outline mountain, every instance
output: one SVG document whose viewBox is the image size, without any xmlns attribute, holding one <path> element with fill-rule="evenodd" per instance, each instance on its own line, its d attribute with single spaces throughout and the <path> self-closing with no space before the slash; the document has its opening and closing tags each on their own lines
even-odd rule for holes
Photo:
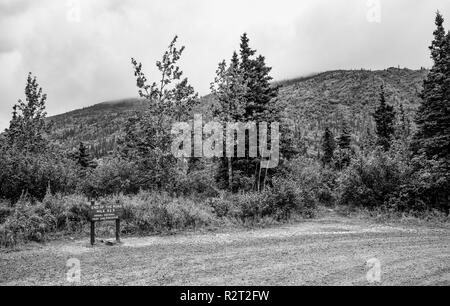
<svg viewBox="0 0 450 306">
<path fill-rule="evenodd" d="M 92 154 L 97 157 L 106 155 L 115 149 L 117 140 L 120 136 L 124 125 L 128 117 L 132 116 L 136 113 L 145 109 L 145 100 L 136 98 L 125 99 L 100 103 L 92 106 L 46 118 L 52 125 L 52 132 L 51 137 L 52 141 L 66 148 L 71 149 L 77 147 L 81 141 L 88 145 Z"/>
<path fill-rule="evenodd" d="M 374 125 L 371 115 L 378 104 L 380 86 L 384 85 L 388 102 L 398 108 L 401 103 L 411 119 L 420 102 L 419 94 L 428 71 L 424 69 L 417 70 L 390 68 L 385 70 L 374 71 L 366 70 L 345 70 L 331 71 L 300 78 L 282 81 L 273 83 L 280 86 L 278 101 L 284 105 L 284 117 L 288 118 L 290 122 L 296 126 L 300 136 L 311 150 L 317 150 L 320 143 L 321 134 L 326 126 L 330 127 L 337 136 L 343 119 L 347 121 L 353 131 L 354 140 L 358 142 L 363 134 L 369 129 L 373 131 Z M 118 138 L 121 134 L 125 122 L 128 117 L 145 109 L 145 100 L 135 98 L 100 103 L 92 106 L 47 118 L 53 125 L 52 139 L 64 147 L 71 148 L 77 147 L 81 140 L 91 147 L 91 153 L 98 157 L 105 155 L 114 150 Z M 195 111 L 204 113 L 206 118 L 210 106 L 213 102 L 213 98 L 209 95 L 202 98 L 200 107 Z"/>
<path fill-rule="evenodd" d="M 417 70 L 389 68 L 385 70 L 374 71 L 364 70 L 343 70 L 326 72 L 304 78 L 289 80 L 280 83 L 281 87 L 279 96 L 279 100 L 285 105 L 285 112 L 284 117 L 289 118 L 297 127 L 302 139 L 306 144 L 308 148 L 313 148 L 316 152 L 320 144 L 321 136 L 326 126 L 332 130 L 335 136 L 339 134 L 343 120 L 348 123 L 353 133 L 353 141 L 358 143 L 368 130 L 373 134 L 375 127 L 372 115 L 379 103 L 380 86 L 384 85 L 387 102 L 394 106 L 397 111 L 401 104 L 410 121 L 413 122 L 415 112 L 420 102 L 419 94 L 422 90 L 423 82 L 429 70 L 424 69 Z"/>
</svg>

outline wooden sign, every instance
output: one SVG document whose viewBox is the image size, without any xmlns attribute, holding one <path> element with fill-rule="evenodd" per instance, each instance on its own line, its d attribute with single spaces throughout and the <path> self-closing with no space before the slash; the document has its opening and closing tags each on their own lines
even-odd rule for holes
<svg viewBox="0 0 450 306">
<path fill-rule="evenodd" d="M 123 211 L 123 205 L 118 201 L 114 204 L 96 204 L 95 201 L 91 201 L 91 210 L 90 214 L 91 220 L 90 239 L 91 245 L 95 245 L 95 222 L 113 220 L 115 220 L 116 226 L 116 241 L 120 243 L 120 219 L 122 215 Z"/>
<path fill-rule="evenodd" d="M 96 204 L 94 203 L 91 207 L 91 221 L 100 221 L 115 220 L 120 219 L 121 215 L 123 211 L 123 205 L 122 205 L 118 203 L 114 204 Z"/>
</svg>

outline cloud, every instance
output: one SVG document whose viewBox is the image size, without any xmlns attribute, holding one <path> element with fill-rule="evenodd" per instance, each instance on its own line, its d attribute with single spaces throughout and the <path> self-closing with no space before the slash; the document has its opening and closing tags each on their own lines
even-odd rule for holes
<svg viewBox="0 0 450 306">
<path fill-rule="evenodd" d="M 432 38 L 434 12 L 438 9 L 450 19 L 450 2 L 446 0 L 381 0 L 381 23 L 369 23 L 367 19 L 368 5 L 362 0 L 282 0 L 275 2 L 267 0 L 235 0 L 223 1 L 201 0 L 77 0 L 64 1 L 58 0 L 0 0 L 0 129 L 4 128 L 9 119 L 11 106 L 22 96 L 27 72 L 32 71 L 48 95 L 48 113 L 54 114 L 112 99 L 137 96 L 130 58 L 134 57 L 143 62 L 144 68 L 152 80 L 158 78 L 154 64 L 161 56 L 173 36 L 178 33 L 180 44 L 187 45 L 181 64 L 186 76 L 201 94 L 207 94 L 219 60 L 230 58 L 233 51 L 239 48 L 239 36 L 244 32 L 248 33 L 253 47 L 265 56 L 275 78 L 280 79 L 333 69 L 369 68 L 373 69 L 399 65 L 414 68 L 430 65 L 428 46 Z"/>
</svg>

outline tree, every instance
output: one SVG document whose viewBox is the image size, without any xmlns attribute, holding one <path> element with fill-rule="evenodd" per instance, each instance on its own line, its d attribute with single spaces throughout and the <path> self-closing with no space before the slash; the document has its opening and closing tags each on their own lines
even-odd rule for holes
<svg viewBox="0 0 450 306">
<path fill-rule="evenodd" d="M 396 137 L 402 141 L 405 142 L 409 139 L 411 132 L 411 125 L 410 120 L 404 109 L 403 104 L 400 104 L 399 111 L 398 121 L 396 131 Z"/>
<path fill-rule="evenodd" d="M 431 54 L 434 64 L 423 84 L 423 90 L 421 94 L 422 101 L 416 116 L 417 132 L 414 137 L 413 144 L 413 149 L 416 154 L 424 153 L 427 158 L 449 158 L 450 154 L 450 32 L 446 35 L 443 25 L 444 19 L 438 11 L 435 22 L 437 27 L 434 33 L 434 39 L 430 48 Z"/>
<path fill-rule="evenodd" d="M 220 121 L 222 125 L 228 123 L 240 122 L 244 116 L 246 101 L 246 97 L 248 90 L 247 84 L 239 67 L 239 59 L 237 54 L 234 51 L 229 68 L 224 60 L 219 64 L 214 81 L 211 85 L 211 91 L 216 100 L 217 103 L 213 105 L 212 112 L 215 119 Z M 218 173 L 216 177 L 216 180 L 221 188 L 227 187 L 231 190 L 233 190 L 233 162 L 234 158 L 229 157 L 227 158 L 221 158 Z"/>
<path fill-rule="evenodd" d="M 372 152 L 376 145 L 376 138 L 373 132 L 369 126 L 367 126 L 364 133 L 363 132 L 360 144 L 360 147 L 363 153 L 363 154 L 367 155 L 368 153 Z"/>
<path fill-rule="evenodd" d="M 350 150 L 351 138 L 351 133 L 348 125 L 346 121 L 344 120 L 342 124 L 341 132 L 338 141 L 338 145 L 341 150 Z"/>
<path fill-rule="evenodd" d="M 338 139 L 338 149 L 335 155 L 335 167 L 340 170 L 346 167 L 350 164 L 351 157 L 353 152 L 351 146 L 351 133 L 350 129 L 346 120 L 344 119 L 342 123 L 341 133 Z"/>
<path fill-rule="evenodd" d="M 90 165 L 90 160 L 89 155 L 87 151 L 87 149 L 83 142 L 80 142 L 78 150 L 75 157 L 77 164 L 83 168 L 88 168 Z"/>
<path fill-rule="evenodd" d="M 260 121 L 267 120 L 267 122 L 272 122 L 278 119 L 275 115 L 279 111 L 274 106 L 273 99 L 277 97 L 279 88 L 270 84 L 272 78 L 269 74 L 272 68 L 266 66 L 264 56 L 260 55 L 255 58 L 252 57 L 256 54 L 256 50 L 250 48 L 249 44 L 249 40 L 246 33 L 241 36 L 240 51 L 240 59 L 239 66 L 244 80 L 247 84 L 248 88 L 246 96 L 246 104 L 244 117 L 248 121 Z"/>
<path fill-rule="evenodd" d="M 395 131 L 395 113 L 394 108 L 386 103 L 384 88 L 384 86 L 381 86 L 380 97 L 380 103 L 373 115 L 376 123 L 377 145 L 381 146 L 385 151 L 389 150 L 391 144 L 391 140 L 393 135 Z"/>
<path fill-rule="evenodd" d="M 120 141 L 122 157 L 134 162 L 140 172 L 141 186 L 161 188 L 174 182 L 171 178 L 176 167 L 177 160 L 173 155 L 171 151 L 172 140 L 171 129 L 174 122 L 186 121 L 189 117 L 194 106 L 198 104 L 198 95 L 189 83 L 187 78 L 181 79 L 183 73 L 177 64 L 184 50 L 184 46 L 179 49 L 176 47 L 177 35 L 171 42 L 161 61 L 157 61 L 156 65 L 161 75 L 159 82 L 154 82 L 150 85 L 142 69 L 142 64 L 133 58 L 131 59 L 139 95 L 147 101 L 148 106 L 145 112 L 136 114 L 129 119 L 125 126 L 125 136 Z"/>
<path fill-rule="evenodd" d="M 247 34 L 244 33 L 241 37 L 239 56 L 235 51 L 230 64 L 227 69 L 225 62 L 220 63 L 217 72 L 217 76 L 213 85 L 219 90 L 212 91 L 220 105 L 219 110 L 215 115 L 228 120 L 244 122 L 255 122 L 257 127 L 256 135 L 259 135 L 258 122 L 265 122 L 269 123 L 279 121 L 279 108 L 274 100 L 278 93 L 278 87 L 270 85 L 272 79 L 269 74 L 272 68 L 266 66 L 264 57 L 260 55 L 256 57 L 256 50 L 250 48 Z M 245 154 L 245 158 L 232 158 L 227 161 L 233 165 L 228 165 L 229 170 L 233 168 L 231 172 L 242 175 L 244 180 L 253 177 L 254 181 L 253 185 L 255 189 L 259 189 L 261 182 L 265 182 L 268 171 L 263 172 L 260 166 L 261 157 L 249 157 L 249 149 L 246 144 Z M 219 167 L 219 173 L 225 173 L 221 167 Z M 246 134 L 246 143 L 248 144 L 248 134 Z M 226 162 L 222 161 L 222 167 Z M 259 136 L 257 140 L 259 144 Z"/>
<path fill-rule="evenodd" d="M 8 145 L 14 147 L 19 150 L 25 152 L 37 153 L 42 152 L 46 149 L 48 143 L 44 136 L 48 131 L 49 126 L 45 122 L 46 113 L 45 110 L 45 104 L 47 97 L 43 92 L 37 81 L 36 77 L 34 77 L 29 72 L 25 89 L 26 101 L 19 99 L 17 104 L 13 105 L 13 110 L 12 117 L 9 128 L 5 132 L 6 139 Z"/>
<path fill-rule="evenodd" d="M 424 82 L 421 94 L 422 101 L 417 112 L 415 121 L 417 126 L 417 131 L 413 138 L 411 147 L 414 155 L 413 161 L 419 178 L 417 182 L 420 187 L 415 189 L 420 190 L 420 194 L 415 196 L 424 198 L 429 205 L 434 205 L 449 211 L 450 205 L 448 200 L 450 196 L 450 86 L 450 33 L 446 34 L 443 25 L 444 19 L 438 11 L 435 19 L 436 29 L 434 32 L 434 39 L 430 47 L 431 57 L 434 63 Z"/>
<path fill-rule="evenodd" d="M 334 157 L 335 143 L 334 137 L 333 134 L 329 128 L 327 127 L 325 130 L 323 137 L 322 144 L 323 154 L 322 161 L 324 165 L 329 165 L 332 161 Z"/>
</svg>

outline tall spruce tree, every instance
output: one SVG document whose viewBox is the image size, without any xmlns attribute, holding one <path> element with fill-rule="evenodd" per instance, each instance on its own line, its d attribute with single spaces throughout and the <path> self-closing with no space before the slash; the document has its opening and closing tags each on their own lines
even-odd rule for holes
<svg viewBox="0 0 450 306">
<path fill-rule="evenodd" d="M 269 103 L 278 95 L 278 87 L 270 85 L 272 78 L 269 74 L 272 68 L 266 66 L 264 56 L 260 55 L 255 58 L 256 50 L 250 48 L 249 44 L 249 40 L 246 33 L 241 36 L 240 51 L 240 60 L 239 67 L 245 82 L 247 83 L 248 89 L 246 96 L 245 119 L 248 121 L 263 121 L 272 122 L 277 120 L 276 114 L 277 110 L 273 108 L 273 104 Z"/>
<path fill-rule="evenodd" d="M 76 153 L 76 154 L 75 158 L 78 165 L 83 168 L 88 168 L 90 164 L 90 160 L 89 155 L 87 151 L 87 149 L 83 142 L 80 142 L 78 150 Z"/>
<path fill-rule="evenodd" d="M 322 161 L 324 165 L 330 165 L 333 160 L 335 147 L 336 147 L 334 137 L 332 131 L 327 127 L 325 130 L 323 137 L 322 143 L 322 147 L 323 153 Z"/>
<path fill-rule="evenodd" d="M 269 75 L 271 68 L 266 66 L 264 57 L 260 55 L 256 57 L 256 50 L 250 48 L 247 34 L 244 33 L 241 37 L 239 56 L 235 51 L 228 69 L 223 61 L 219 66 L 215 81 L 212 86 L 221 90 L 212 91 L 221 106 L 219 111 L 214 114 L 220 118 L 232 117 L 233 121 L 248 122 L 265 122 L 269 123 L 279 121 L 279 109 L 274 100 L 278 93 L 278 87 L 274 86 L 269 82 L 273 79 Z M 245 158 L 234 158 L 222 161 L 222 165 L 219 169 L 219 173 L 230 173 L 230 171 L 224 171 L 223 166 L 228 163 L 229 170 L 231 162 L 233 170 L 232 172 L 249 178 L 254 177 L 255 181 L 254 185 L 255 189 L 259 189 L 261 182 L 265 182 L 267 171 L 262 173 L 260 166 L 261 157 L 251 158 L 248 156 L 249 148 L 246 144 Z M 246 133 L 246 143 L 248 144 L 248 133 Z M 259 135 L 259 129 L 257 124 L 257 134 Z M 226 77 L 223 76 L 226 71 Z M 259 136 L 257 139 L 259 144 Z"/>
<path fill-rule="evenodd" d="M 436 16 L 435 23 L 437 27 L 434 33 L 434 39 L 430 47 L 432 60 L 434 64 L 423 84 L 423 90 L 421 94 L 422 102 L 418 109 L 416 117 L 417 131 L 414 137 L 413 148 L 416 153 L 423 153 L 429 158 L 443 158 L 450 159 L 450 32 L 446 35 L 443 25 L 444 19 L 438 11 Z"/>
<path fill-rule="evenodd" d="M 413 138 L 411 147 L 415 156 L 414 161 L 420 178 L 419 182 L 423 182 L 421 189 L 421 196 L 425 202 L 432 206 L 436 206 L 449 212 L 450 210 L 450 156 L 450 33 L 446 34 L 443 25 L 444 19 L 438 11 L 435 19 L 436 29 L 434 32 L 434 39 L 430 47 L 432 60 L 434 64 L 423 84 L 423 90 L 421 94 L 422 101 L 416 115 L 416 119 L 417 131 Z"/>
<path fill-rule="evenodd" d="M 380 103 L 376 110 L 374 114 L 374 118 L 376 123 L 377 145 L 381 146 L 386 151 L 390 149 L 392 137 L 395 131 L 395 113 L 394 108 L 386 103 L 385 95 L 384 86 L 381 86 L 380 95 Z"/>
<path fill-rule="evenodd" d="M 344 119 L 342 123 L 341 132 L 337 140 L 338 144 L 338 149 L 336 153 L 335 160 L 335 167 L 340 170 L 346 167 L 350 164 L 352 154 L 351 141 L 351 131 L 349 127 L 346 119 Z"/>
</svg>

